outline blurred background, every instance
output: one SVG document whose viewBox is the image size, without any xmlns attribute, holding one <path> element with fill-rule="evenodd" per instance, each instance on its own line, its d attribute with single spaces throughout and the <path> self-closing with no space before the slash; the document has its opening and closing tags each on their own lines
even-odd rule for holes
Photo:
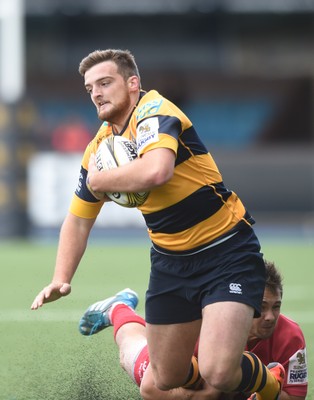
<svg viewBox="0 0 314 400">
<path fill-rule="evenodd" d="M 193 122 L 199 134 L 218 163 L 226 184 L 237 192 L 258 222 L 258 228 L 283 236 L 292 230 L 302 238 L 314 239 L 314 101 L 313 96 L 314 74 L 314 0 L 76 0 L 0 0 L 0 239 L 17 238 L 50 237 L 61 225 L 77 183 L 82 152 L 88 142 L 97 131 L 100 123 L 78 72 L 78 66 L 82 58 L 95 49 L 115 48 L 130 49 L 135 56 L 141 73 L 143 89 L 148 90 L 154 88 L 180 106 Z M 96 229 L 125 227 L 134 229 L 144 224 L 137 210 L 127 210 L 111 205 L 112 211 L 99 219 Z"/>
</svg>

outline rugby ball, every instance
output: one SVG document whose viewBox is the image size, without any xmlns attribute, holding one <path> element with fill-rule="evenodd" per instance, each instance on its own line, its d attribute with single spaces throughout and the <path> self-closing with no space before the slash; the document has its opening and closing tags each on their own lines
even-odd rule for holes
<svg viewBox="0 0 314 400">
<path fill-rule="evenodd" d="M 96 153 L 96 164 L 99 171 L 104 170 L 109 170 L 126 164 L 133 161 L 137 156 L 137 148 L 135 143 L 122 136 L 110 136 L 110 137 L 102 141 L 99 146 Z M 109 198 L 116 203 L 122 206 L 132 208 L 142 205 L 146 200 L 150 192 L 130 193 L 124 193 L 116 192 L 114 193 L 105 193 Z"/>
</svg>

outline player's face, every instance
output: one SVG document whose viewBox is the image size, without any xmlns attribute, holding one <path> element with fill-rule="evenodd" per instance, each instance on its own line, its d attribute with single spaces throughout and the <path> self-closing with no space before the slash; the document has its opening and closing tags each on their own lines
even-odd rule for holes
<svg viewBox="0 0 314 400">
<path fill-rule="evenodd" d="M 90 95 L 92 100 L 96 107 L 98 116 L 100 120 L 118 124 L 121 121 L 125 120 L 133 106 L 131 102 L 129 87 L 129 82 L 126 82 L 122 76 L 117 71 L 117 65 L 111 61 L 105 61 L 94 66 L 85 72 L 85 86 L 87 91 Z"/>
<path fill-rule="evenodd" d="M 268 288 L 265 288 L 264 295 L 262 305 L 261 317 L 253 320 L 253 324 L 250 333 L 250 337 L 262 339 L 266 339 L 272 335 L 276 326 L 279 315 L 280 315 L 281 301 L 282 300 L 280 291 L 281 290 L 277 289 L 276 293 L 272 293 Z"/>
</svg>

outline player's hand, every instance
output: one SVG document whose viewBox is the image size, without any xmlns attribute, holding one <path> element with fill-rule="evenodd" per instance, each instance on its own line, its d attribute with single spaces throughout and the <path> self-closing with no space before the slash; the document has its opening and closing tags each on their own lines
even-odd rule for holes
<svg viewBox="0 0 314 400">
<path fill-rule="evenodd" d="M 96 163 L 96 156 L 93 152 L 90 156 L 88 167 L 89 174 L 90 173 L 94 173 L 98 172 L 98 169 Z"/>
<path fill-rule="evenodd" d="M 93 190 L 90 183 L 90 180 L 93 175 L 99 171 L 96 165 L 96 161 L 95 157 L 96 157 L 94 153 L 92 153 L 89 160 L 88 169 L 88 173 L 86 181 L 86 185 L 88 189 L 96 199 L 100 200 L 104 200 L 106 202 L 112 201 L 105 193 Z"/>
<path fill-rule="evenodd" d="M 90 180 L 93 175 L 98 172 L 98 167 L 97 169 L 95 158 L 95 154 L 92 153 L 89 160 L 88 169 L 88 174 L 86 180 L 86 185 L 88 189 L 96 199 L 101 200 L 105 199 L 105 201 L 109 201 L 110 200 L 105 193 L 96 191 L 93 190 L 90 183 Z"/>
<path fill-rule="evenodd" d="M 61 297 L 67 296 L 71 291 L 71 285 L 67 283 L 59 283 L 53 282 L 47 286 L 37 295 L 32 304 L 31 307 L 32 310 L 35 310 L 42 306 L 45 303 L 51 302 L 57 300 Z"/>
</svg>

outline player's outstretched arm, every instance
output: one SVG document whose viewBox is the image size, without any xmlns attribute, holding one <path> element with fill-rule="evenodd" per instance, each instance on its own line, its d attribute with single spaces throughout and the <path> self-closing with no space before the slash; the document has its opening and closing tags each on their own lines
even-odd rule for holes
<svg viewBox="0 0 314 400">
<path fill-rule="evenodd" d="M 47 286 L 37 295 L 32 304 L 31 309 L 33 310 L 37 309 L 43 305 L 45 303 L 51 302 L 69 294 L 70 294 L 71 290 L 71 285 L 67 283 L 57 283 L 53 282 Z"/>
<path fill-rule="evenodd" d="M 197 390 L 192 390 L 181 388 L 172 389 L 167 391 L 162 391 L 157 388 L 154 384 L 153 377 L 150 365 L 148 365 L 143 378 L 140 389 L 141 397 L 145 400 L 183 400 L 181 399 L 190 400 L 220 400 L 221 393 L 215 389 L 210 387 L 204 382 L 203 387 Z"/>
<path fill-rule="evenodd" d="M 61 297 L 68 295 L 71 291 L 70 283 L 85 251 L 90 231 L 95 221 L 94 219 L 85 219 L 77 217 L 69 213 L 65 219 L 61 229 L 55 268 L 54 275 L 51 283 L 38 293 L 31 306 L 31 309 L 35 310 L 42 306 L 43 304 L 57 300 Z"/>
</svg>

